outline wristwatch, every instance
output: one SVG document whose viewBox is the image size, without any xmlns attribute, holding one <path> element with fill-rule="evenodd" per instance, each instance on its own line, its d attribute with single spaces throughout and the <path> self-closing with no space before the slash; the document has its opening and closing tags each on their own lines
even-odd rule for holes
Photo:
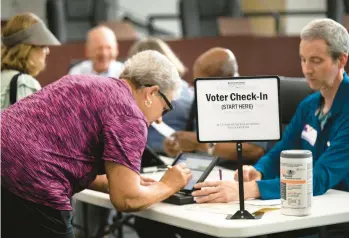
<svg viewBox="0 0 349 238">
<path fill-rule="evenodd" d="M 214 153 L 216 145 L 216 143 L 208 143 L 207 152 L 208 154 L 212 156 Z"/>
</svg>

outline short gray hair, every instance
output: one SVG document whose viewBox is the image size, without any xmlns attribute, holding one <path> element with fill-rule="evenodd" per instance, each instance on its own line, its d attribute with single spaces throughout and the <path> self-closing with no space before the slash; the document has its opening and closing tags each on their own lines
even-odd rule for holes
<svg viewBox="0 0 349 238">
<path fill-rule="evenodd" d="M 335 21 L 330 19 L 317 19 L 309 23 L 302 29 L 301 34 L 301 40 L 311 40 L 320 39 L 324 40 L 327 44 L 329 48 L 329 52 L 333 59 L 337 60 L 341 53 L 348 54 L 349 50 L 349 37 L 348 32 L 342 25 Z"/>
<path fill-rule="evenodd" d="M 136 54 L 129 59 L 125 62 L 124 69 L 121 74 L 119 78 L 129 80 L 137 89 L 147 85 L 157 85 L 163 93 L 172 92 L 175 94 L 177 94 L 181 84 L 181 80 L 177 69 L 165 56 L 158 52 L 153 50 L 147 50 Z"/>
</svg>

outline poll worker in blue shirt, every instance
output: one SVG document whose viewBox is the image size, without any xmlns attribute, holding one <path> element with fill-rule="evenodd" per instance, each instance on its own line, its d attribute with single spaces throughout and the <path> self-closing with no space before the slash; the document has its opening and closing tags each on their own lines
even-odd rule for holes
<svg viewBox="0 0 349 238">
<path fill-rule="evenodd" d="M 321 19 L 312 21 L 302 29 L 299 51 L 303 73 L 310 87 L 317 92 L 309 96 L 300 103 L 292 120 L 284 132 L 282 140 L 253 166 L 244 167 L 243 175 L 245 190 L 244 199 L 250 198 L 273 199 L 280 198 L 280 154 L 282 150 L 297 149 L 311 150 L 313 157 L 313 192 L 315 196 L 324 194 L 328 189 L 338 188 L 349 191 L 349 77 L 343 70 L 348 60 L 349 38 L 347 30 L 341 24 L 329 19 Z M 234 181 L 202 182 L 195 187 L 200 189 L 193 193 L 197 203 L 216 202 L 227 202 L 239 199 L 238 191 L 237 174 Z M 315 131 L 309 134 L 308 130 Z"/>
</svg>

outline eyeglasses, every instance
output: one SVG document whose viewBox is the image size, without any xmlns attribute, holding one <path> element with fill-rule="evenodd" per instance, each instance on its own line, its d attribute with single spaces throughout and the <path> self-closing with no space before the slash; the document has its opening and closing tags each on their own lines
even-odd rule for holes
<svg viewBox="0 0 349 238">
<path fill-rule="evenodd" d="M 163 116 L 167 113 L 173 110 L 173 106 L 169 101 L 165 95 L 159 91 L 158 92 L 162 98 L 163 98 L 166 103 L 168 108 L 167 107 L 164 111 L 163 109 L 162 116 Z"/>
<path fill-rule="evenodd" d="M 158 92 L 160 95 L 164 100 L 167 106 L 167 108 L 163 110 L 162 115 L 163 116 L 167 113 L 173 110 L 173 106 L 166 96 L 159 90 Z M 147 87 L 151 87 L 155 85 L 153 85 L 144 85 Z"/>
</svg>

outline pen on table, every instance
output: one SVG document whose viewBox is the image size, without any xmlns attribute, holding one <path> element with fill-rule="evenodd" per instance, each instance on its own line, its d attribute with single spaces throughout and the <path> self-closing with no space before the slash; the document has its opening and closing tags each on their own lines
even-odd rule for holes
<svg viewBox="0 0 349 238">
<path fill-rule="evenodd" d="M 222 179 L 222 171 L 223 170 L 219 169 L 219 177 L 221 181 Z"/>
</svg>

